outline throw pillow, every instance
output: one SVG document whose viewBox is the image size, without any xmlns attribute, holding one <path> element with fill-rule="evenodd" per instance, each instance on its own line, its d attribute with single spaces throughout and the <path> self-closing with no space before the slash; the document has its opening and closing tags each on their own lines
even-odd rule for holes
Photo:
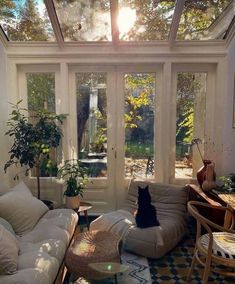
<svg viewBox="0 0 235 284">
<path fill-rule="evenodd" d="M 14 235 L 15 235 L 15 233 L 10 223 L 6 221 L 6 220 L 0 217 L 0 225 L 1 225 L 11 233 Z"/>
<path fill-rule="evenodd" d="M 138 186 L 138 208 L 135 216 L 136 220 L 137 227 L 142 228 L 146 228 L 160 225 L 159 221 L 157 220 L 157 216 L 155 207 L 151 204 L 151 197 L 149 193 L 148 187 L 147 185 L 144 189 Z"/>
<path fill-rule="evenodd" d="M 15 191 L 20 192 L 26 194 L 30 195 L 28 196 L 33 196 L 32 192 L 30 190 L 27 186 L 22 180 L 21 182 L 20 182 L 12 188 L 11 187 L 10 191 Z"/>
<path fill-rule="evenodd" d="M 0 188 L 0 196 L 10 191 L 9 190 L 9 189 L 7 185 L 2 182 L 1 181 Z"/>
<path fill-rule="evenodd" d="M 26 193 L 30 195 L 30 196 L 34 196 L 33 195 L 30 190 L 22 180 L 21 182 L 20 182 L 14 186 L 15 187 L 10 188 L 3 183 L 0 184 L 0 196 L 10 192 L 12 191 L 16 191 Z"/>
<path fill-rule="evenodd" d="M 36 198 L 31 196 L 27 193 L 19 191 L 14 190 L 0 197 L 0 216 L 8 221 L 12 226 L 16 234 L 22 235 L 29 231 L 33 229 L 33 228 L 41 217 L 49 210 L 47 206 L 41 201 Z"/>
<path fill-rule="evenodd" d="M 6 229 L 1 225 L 0 226 L 0 248 L 1 246 L 0 253 L 0 274 L 12 274 L 16 272 L 17 268 L 19 245 L 17 240 L 14 235 L 13 235 Z"/>
</svg>

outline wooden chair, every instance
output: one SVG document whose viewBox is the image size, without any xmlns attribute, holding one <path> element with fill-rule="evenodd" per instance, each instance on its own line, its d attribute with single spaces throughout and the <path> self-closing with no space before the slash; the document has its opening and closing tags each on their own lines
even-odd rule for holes
<svg viewBox="0 0 235 284">
<path fill-rule="evenodd" d="M 197 261 L 204 267 L 203 277 L 202 284 L 206 284 L 211 270 L 225 276 L 231 276 L 235 277 L 235 230 L 231 229 L 234 228 L 235 219 L 234 215 L 230 209 L 226 207 L 220 206 L 214 206 L 209 204 L 196 201 L 188 201 L 188 210 L 191 215 L 196 219 L 197 225 L 196 240 L 193 258 L 190 269 L 187 276 L 188 283 L 191 279 L 191 278 L 194 267 Z M 213 221 L 208 219 L 208 211 L 209 209 L 219 210 L 232 216 L 231 221 L 228 228 L 226 228 L 217 224 Z M 207 210 L 207 218 L 203 215 Z"/>
</svg>

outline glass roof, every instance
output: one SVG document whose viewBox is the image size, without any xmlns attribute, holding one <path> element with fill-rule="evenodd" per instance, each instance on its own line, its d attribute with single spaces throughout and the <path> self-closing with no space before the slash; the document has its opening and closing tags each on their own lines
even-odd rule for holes
<svg viewBox="0 0 235 284">
<path fill-rule="evenodd" d="M 225 39 L 229 31 L 234 24 L 235 6 L 235 0 L 134 0 L 22 0 L 5 0 L 0 2 L 0 24 L 3 31 L 9 41 L 38 41 L 83 42 L 93 42 L 102 41 L 108 42 L 113 40 L 126 41 L 164 41 L 169 39 L 178 40 L 208 40 Z"/>
</svg>

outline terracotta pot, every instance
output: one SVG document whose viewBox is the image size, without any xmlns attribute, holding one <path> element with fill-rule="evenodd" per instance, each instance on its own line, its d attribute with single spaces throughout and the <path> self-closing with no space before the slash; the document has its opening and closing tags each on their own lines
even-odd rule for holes
<svg viewBox="0 0 235 284">
<path fill-rule="evenodd" d="M 66 208 L 73 209 L 78 209 L 80 205 L 80 196 L 78 195 L 76 196 L 66 196 Z"/>
<path fill-rule="evenodd" d="M 213 164 L 212 163 L 212 161 L 210 160 L 203 160 L 203 165 L 197 172 L 197 180 L 201 188 L 203 183 L 206 179 L 206 175 L 207 165 Z M 216 179 L 216 176 L 214 171 L 213 173 L 213 181 L 217 180 Z"/>
<path fill-rule="evenodd" d="M 203 182 L 202 185 L 202 189 L 205 191 L 209 191 L 215 188 L 216 188 L 215 178 L 214 163 L 211 163 L 206 166 L 206 178 Z"/>
</svg>

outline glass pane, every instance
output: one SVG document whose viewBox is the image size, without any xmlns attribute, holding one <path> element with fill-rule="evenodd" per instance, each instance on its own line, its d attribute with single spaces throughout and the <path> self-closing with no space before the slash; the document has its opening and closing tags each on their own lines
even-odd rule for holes
<svg viewBox="0 0 235 284">
<path fill-rule="evenodd" d="M 81 0 L 77 1 L 63 0 L 53 0 L 62 31 L 65 41 L 111 41 L 111 28 L 110 5 L 110 0 Z"/>
<path fill-rule="evenodd" d="M 183 73 L 178 73 L 177 78 L 176 111 L 176 150 L 175 173 L 175 178 L 191 178 L 196 176 L 196 172 L 203 164 L 197 147 L 193 146 L 192 139 L 199 138 L 202 143 L 198 145 L 203 157 L 204 151 L 204 145 L 203 145 L 205 134 L 205 119 L 206 97 L 206 91 L 207 73 L 201 73 L 181 72 Z"/>
<path fill-rule="evenodd" d="M 55 113 L 55 73 L 26 73 L 27 86 L 28 106 L 29 114 L 29 118 L 32 124 L 35 122 L 34 112 L 45 109 L 51 112 Z M 48 153 L 47 157 L 44 157 L 41 163 L 40 172 L 41 177 L 53 176 L 57 176 L 57 163 L 60 157 L 62 150 L 60 149 L 53 149 Z M 32 176 L 36 176 L 35 170 L 31 171 Z"/>
<path fill-rule="evenodd" d="M 104 73 L 76 73 L 76 82 L 77 104 L 77 142 L 80 161 L 88 168 L 90 177 L 107 177 L 107 108 L 106 87 L 107 75 Z"/>
<path fill-rule="evenodd" d="M 53 31 L 47 12 L 45 5 L 43 0 L 27 0 L 23 1 L 15 0 L 10 1 L 3 1 L 3 5 L 0 4 L 0 18 L 0 23 L 4 31 L 10 40 L 15 41 L 54 41 L 55 39 Z"/>
<path fill-rule="evenodd" d="M 225 26 L 215 20 L 221 15 L 221 14 L 232 0 L 214 0 L 196 1 L 186 0 L 183 12 L 181 17 L 178 31 L 177 35 L 177 39 L 182 40 L 203 40 L 221 38 L 221 34 L 223 35 L 227 28 L 232 18 L 228 21 Z M 233 18 L 234 11 L 232 16 Z"/>
<path fill-rule="evenodd" d="M 28 100 L 28 107 L 30 111 L 34 111 L 42 109 L 46 109 L 52 112 L 55 112 L 55 74 L 53 73 L 27 73 L 26 76 L 27 80 Z"/>
<path fill-rule="evenodd" d="M 141 41 L 158 40 L 167 40 L 169 34 L 172 18 L 174 12 L 175 2 L 174 0 L 162 1 L 147 0 L 143 1 L 137 1 L 119 0 L 119 10 L 118 23 L 120 35 L 120 40 L 133 41 Z"/>
<path fill-rule="evenodd" d="M 155 110 L 154 112 L 155 82 L 155 74 L 151 73 L 135 73 L 133 74 L 125 74 L 124 78 L 125 82 L 125 114 L 124 118 L 125 122 L 125 175 L 128 177 L 132 176 L 149 177 L 154 177 L 154 118 Z"/>
</svg>

